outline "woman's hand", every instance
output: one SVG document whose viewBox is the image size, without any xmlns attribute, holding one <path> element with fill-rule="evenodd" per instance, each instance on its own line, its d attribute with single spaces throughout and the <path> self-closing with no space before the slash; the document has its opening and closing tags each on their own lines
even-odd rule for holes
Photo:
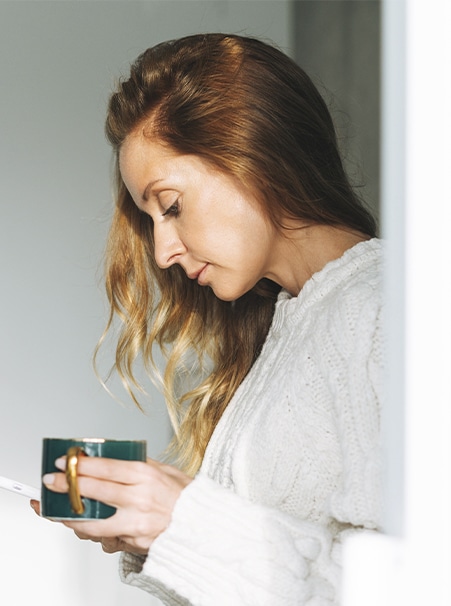
<svg viewBox="0 0 451 606">
<path fill-rule="evenodd" d="M 182 491 L 193 479 L 175 468 L 149 459 L 145 462 L 127 461 L 95 457 L 80 457 L 78 464 L 78 481 L 80 494 L 85 497 L 101 501 L 118 509 L 112 517 L 100 520 L 78 521 L 63 521 L 64 525 L 74 530 L 79 538 L 101 542 L 104 551 L 111 553 L 119 550 L 142 554 L 146 554 L 154 540 L 166 529 L 170 522 L 174 506 Z M 43 480 L 47 488 L 60 493 L 67 492 L 68 488 L 64 472 L 44 475 Z M 65 458 L 57 459 L 56 466 L 64 471 L 66 462 Z M 32 501 L 32 508 L 39 512 L 38 502 Z"/>
</svg>

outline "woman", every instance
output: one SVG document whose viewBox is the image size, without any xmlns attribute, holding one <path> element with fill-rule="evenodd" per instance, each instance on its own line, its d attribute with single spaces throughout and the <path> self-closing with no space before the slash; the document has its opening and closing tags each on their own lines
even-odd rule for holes
<svg viewBox="0 0 451 606">
<path fill-rule="evenodd" d="M 172 465 L 155 462 L 141 463 L 83 458 L 79 466 L 81 494 L 117 506 L 117 513 L 106 521 L 65 523 L 83 538 L 101 541 L 105 551 L 124 550 L 121 562 L 123 580 L 153 593 L 166 604 L 219 605 L 320 605 L 340 602 L 340 550 L 344 537 L 356 531 L 374 532 L 380 525 L 379 426 L 382 362 L 381 309 L 381 244 L 375 236 L 375 223 L 350 186 L 339 155 L 333 124 L 324 102 L 306 74 L 282 52 L 256 39 L 220 34 L 195 35 L 153 47 L 142 54 L 110 100 L 106 130 L 117 160 L 117 205 L 109 239 L 106 283 L 113 317 L 119 315 L 124 324 L 117 345 L 116 367 L 134 393 L 133 361 L 140 354 L 152 373 L 152 346 L 157 343 L 167 351 L 168 359 L 163 385 L 175 433 L 171 454 Z M 67 489 L 63 473 L 44 478 L 48 487 L 63 493 Z"/>
</svg>

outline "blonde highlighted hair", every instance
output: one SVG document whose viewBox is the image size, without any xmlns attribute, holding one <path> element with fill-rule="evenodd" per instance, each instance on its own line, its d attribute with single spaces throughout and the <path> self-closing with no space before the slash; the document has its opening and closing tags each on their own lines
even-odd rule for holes
<svg viewBox="0 0 451 606">
<path fill-rule="evenodd" d="M 201 34 L 159 44 L 140 55 L 131 68 L 129 77 L 121 82 L 110 99 L 106 124 L 106 133 L 116 155 L 117 187 L 115 212 L 109 236 L 106 258 L 106 286 L 111 312 L 107 331 L 118 314 L 123 324 L 116 348 L 116 368 L 134 395 L 137 384 L 134 377 L 134 362 L 141 355 L 150 374 L 155 374 L 152 352 L 156 343 L 168 355 L 163 380 L 163 388 L 174 430 L 170 452 L 175 462 L 188 473 L 194 474 L 199 468 L 209 440 L 228 403 L 260 353 L 271 322 L 279 286 L 263 279 L 252 290 L 232 303 L 218 300 L 211 289 L 188 279 L 177 264 L 162 270 L 155 263 L 152 220 L 136 207 L 121 178 L 118 163 L 119 150 L 126 137 L 140 125 L 148 137 L 168 144 L 176 152 L 196 155 L 234 177 L 251 190 L 274 225 L 281 226 L 286 218 L 298 218 L 315 223 L 344 226 L 374 237 L 376 230 L 374 220 L 353 191 L 345 174 L 339 153 L 333 123 L 325 103 L 305 72 L 281 51 L 257 39 L 225 34 Z M 189 375 L 196 382 L 188 387 L 185 380 Z"/>
</svg>

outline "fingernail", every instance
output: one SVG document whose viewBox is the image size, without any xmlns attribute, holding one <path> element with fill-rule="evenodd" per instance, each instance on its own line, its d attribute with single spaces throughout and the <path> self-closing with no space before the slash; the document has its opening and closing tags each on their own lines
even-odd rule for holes
<svg viewBox="0 0 451 606">
<path fill-rule="evenodd" d="M 53 474 L 45 474 L 42 479 L 43 483 L 46 485 L 50 485 L 54 484 L 55 479 L 55 475 Z"/>
<path fill-rule="evenodd" d="M 63 471 L 66 469 L 66 458 L 64 457 L 59 457 L 55 462 L 55 466 L 59 469 Z"/>
</svg>

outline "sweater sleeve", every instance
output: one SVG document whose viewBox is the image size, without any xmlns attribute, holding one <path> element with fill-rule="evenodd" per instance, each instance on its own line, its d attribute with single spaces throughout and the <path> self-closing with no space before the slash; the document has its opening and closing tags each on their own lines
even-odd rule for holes
<svg viewBox="0 0 451 606">
<path fill-rule="evenodd" d="M 203 475 L 199 476 L 185 489 L 176 506 L 170 526 L 154 543 L 145 562 L 130 554 L 124 554 L 121 563 L 123 581 L 150 592 L 167 604 L 202 606 L 328 606 L 339 603 L 340 565 L 340 546 L 342 535 L 350 532 L 348 528 L 335 532 L 319 524 L 301 520 L 279 511 L 250 502 Z"/>
</svg>

